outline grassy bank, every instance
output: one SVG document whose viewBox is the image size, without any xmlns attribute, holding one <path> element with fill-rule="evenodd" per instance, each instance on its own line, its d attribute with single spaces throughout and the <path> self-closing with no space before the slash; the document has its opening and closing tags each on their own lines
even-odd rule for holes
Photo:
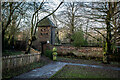
<svg viewBox="0 0 120 80">
<path fill-rule="evenodd" d="M 3 71 L 2 72 L 2 78 L 5 79 L 9 79 L 15 76 L 19 75 L 23 73 L 28 72 L 36 68 L 39 68 L 49 63 L 49 61 L 41 60 L 39 62 L 35 62 L 22 67 L 19 67 L 14 69 Z"/>
</svg>

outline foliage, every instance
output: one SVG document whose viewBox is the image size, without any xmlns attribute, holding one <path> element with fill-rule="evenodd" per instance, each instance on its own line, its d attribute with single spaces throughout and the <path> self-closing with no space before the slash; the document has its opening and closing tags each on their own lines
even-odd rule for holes
<svg viewBox="0 0 120 80">
<path fill-rule="evenodd" d="M 86 40 L 84 40 L 84 46 L 88 46 L 88 41 Z"/>
<path fill-rule="evenodd" d="M 27 16 L 28 14 L 27 9 L 28 11 L 27 3 L 21 2 L 2 2 L 2 14 L 1 12 L 2 16 L 2 39 L 3 43 L 2 46 L 3 52 L 6 48 L 6 44 L 9 44 L 9 46 L 13 46 L 15 42 L 16 38 L 16 35 L 17 37 L 19 31 L 20 31 L 21 28 L 23 28 L 22 24 L 24 24 L 26 21 L 23 22 L 22 20 L 22 23 L 21 22 L 22 19 L 26 19 L 27 21 L 28 16 Z M 21 26 L 19 25 L 21 24 Z M 7 38 L 6 40 L 5 38 L 6 38 Z M 4 38 L 5 40 L 4 42 Z M 13 44 L 10 44 L 11 43 Z M 7 46 L 8 48 L 8 45 Z"/>
<path fill-rule="evenodd" d="M 72 35 L 72 37 L 73 43 L 72 43 L 75 47 L 79 47 L 84 45 L 85 43 L 84 36 L 82 31 L 78 31 L 76 32 Z"/>
<path fill-rule="evenodd" d="M 53 56 L 52 57 L 52 52 L 54 51 L 51 50 L 46 50 L 45 52 L 45 56 L 49 57 L 51 60 Z"/>
<path fill-rule="evenodd" d="M 19 51 L 15 51 L 5 50 L 2 54 L 2 56 L 7 56 L 12 55 L 16 55 L 25 54 L 23 52 Z"/>
<path fill-rule="evenodd" d="M 3 42 L 5 45 L 5 49 L 10 49 L 10 45 L 8 43 L 8 39 L 6 38 L 4 38 L 4 42 Z"/>
</svg>

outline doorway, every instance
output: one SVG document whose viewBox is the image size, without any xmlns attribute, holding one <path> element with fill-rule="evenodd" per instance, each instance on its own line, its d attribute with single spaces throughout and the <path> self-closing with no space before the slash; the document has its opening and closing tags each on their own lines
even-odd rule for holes
<svg viewBox="0 0 120 80">
<path fill-rule="evenodd" d="M 47 42 L 45 41 L 43 42 L 41 42 L 41 56 L 44 54 L 46 47 Z"/>
</svg>

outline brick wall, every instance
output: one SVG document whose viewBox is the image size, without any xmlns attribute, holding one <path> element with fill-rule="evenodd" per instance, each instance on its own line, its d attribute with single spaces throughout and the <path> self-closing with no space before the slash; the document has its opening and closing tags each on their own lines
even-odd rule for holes
<svg viewBox="0 0 120 80">
<path fill-rule="evenodd" d="M 41 38 L 39 40 L 40 42 L 45 41 L 46 41 L 50 40 L 51 32 L 50 27 L 38 27 L 38 38 Z"/>
<path fill-rule="evenodd" d="M 58 56 L 59 55 L 67 55 L 71 53 L 72 53 L 77 56 L 85 56 L 98 57 L 103 57 L 103 52 L 102 48 L 98 47 L 83 47 L 79 48 L 71 46 L 53 46 L 51 47 L 51 51 L 53 47 L 56 47 L 57 49 Z"/>
</svg>

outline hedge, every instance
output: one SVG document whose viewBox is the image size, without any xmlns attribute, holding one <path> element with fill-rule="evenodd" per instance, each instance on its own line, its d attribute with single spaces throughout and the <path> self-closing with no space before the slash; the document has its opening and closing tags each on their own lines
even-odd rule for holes
<svg viewBox="0 0 120 80">
<path fill-rule="evenodd" d="M 53 58 L 52 54 L 52 50 L 46 50 L 45 52 L 45 56 L 49 57 L 51 60 Z"/>
</svg>

